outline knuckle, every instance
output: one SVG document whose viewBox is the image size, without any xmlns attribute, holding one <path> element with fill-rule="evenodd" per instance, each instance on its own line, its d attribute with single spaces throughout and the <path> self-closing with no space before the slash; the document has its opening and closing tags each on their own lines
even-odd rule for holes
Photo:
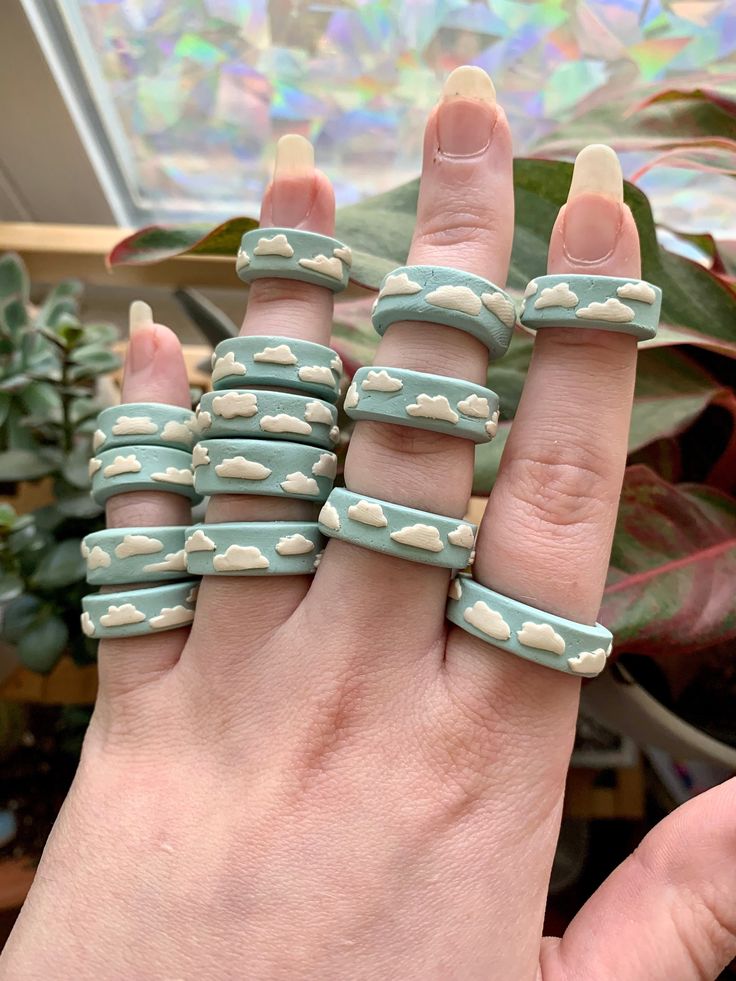
<svg viewBox="0 0 736 981">
<path fill-rule="evenodd" d="M 307 323 L 321 320 L 329 310 L 331 295 L 323 288 L 297 281 L 268 278 L 255 281 L 251 286 L 248 304 L 248 316 L 256 317 L 263 322 L 265 332 L 286 329 L 293 332 L 294 323 Z"/>
<path fill-rule="evenodd" d="M 133 492 L 126 494 L 120 494 L 110 499 L 107 505 L 107 523 L 109 527 L 145 527 L 160 524 L 182 524 L 189 523 L 191 516 L 191 508 L 188 501 L 178 495 L 165 492 Z"/>
</svg>

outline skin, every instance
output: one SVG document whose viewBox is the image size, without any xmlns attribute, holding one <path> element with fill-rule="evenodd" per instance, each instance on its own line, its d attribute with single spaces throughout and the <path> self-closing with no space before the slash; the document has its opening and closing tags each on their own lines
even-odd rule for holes
<svg viewBox="0 0 736 981">
<path fill-rule="evenodd" d="M 732 780 L 669 815 L 587 903 L 562 939 L 542 939 L 542 924 L 581 682 L 499 651 L 446 624 L 443 613 L 449 573 L 331 541 L 314 579 L 204 579 L 193 628 L 148 638 L 100 644 L 100 692 L 76 779 L 52 834 L 26 905 L 0 962 L 1 979 L 383 979 L 545 981 L 680 981 L 713 978 L 736 953 L 736 785 Z M 480 582 L 554 613 L 592 623 L 599 609 L 623 471 L 636 361 L 636 342 L 621 334 L 548 329 L 539 335 L 519 411 L 480 534 L 474 574 Z M 502 109 L 471 98 L 442 102 L 428 118 L 417 226 L 409 262 L 453 265 L 504 283 L 513 230 L 511 139 Z M 358 492 L 461 518 L 470 494 L 473 452 L 469 442 L 400 427 L 359 423 L 347 458 L 346 483 Z M 563 207 L 550 240 L 549 270 L 639 276 L 638 232 L 627 208 L 593 191 Z M 282 334 L 328 343 L 333 297 L 320 287 L 265 279 L 252 285 L 243 333 Z M 479 343 L 459 331 L 400 323 L 382 339 L 375 362 L 484 381 L 487 356 Z M 188 386 L 178 341 L 166 327 L 152 324 L 135 332 L 128 355 L 123 399 L 189 404 Z M 262 223 L 333 232 L 333 191 L 322 173 L 307 171 L 278 176 L 264 195 Z M 185 501 L 170 494 L 128 494 L 109 501 L 109 525 L 184 524 L 190 519 Z M 304 502 L 222 496 L 212 501 L 207 520 L 269 520 L 311 515 Z M 582 208 L 591 227 L 580 235 Z"/>
</svg>

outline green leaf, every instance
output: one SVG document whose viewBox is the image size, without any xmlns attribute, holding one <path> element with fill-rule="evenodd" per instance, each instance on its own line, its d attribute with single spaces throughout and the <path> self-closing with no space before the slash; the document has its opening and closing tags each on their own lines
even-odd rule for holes
<svg viewBox="0 0 736 981">
<path fill-rule="evenodd" d="M 224 255 L 234 259 L 244 233 L 259 226 L 254 218 L 237 217 L 229 220 L 213 229 L 208 225 L 200 223 L 186 226 L 173 227 L 151 226 L 142 229 L 125 238 L 114 247 L 107 259 L 108 265 L 112 267 L 124 264 L 147 264 L 157 262 L 183 254 Z M 233 261 L 233 276 L 236 276 Z"/>
<path fill-rule="evenodd" d="M 504 448 L 510 434 L 511 424 L 508 420 L 499 424 L 497 434 L 491 442 L 477 445 L 475 452 L 475 462 L 473 484 L 473 495 L 488 496 L 495 482 Z"/>
<path fill-rule="evenodd" d="M 88 489 L 90 486 L 89 469 L 89 448 L 85 445 L 80 444 L 67 456 L 63 463 L 61 470 L 61 474 L 66 481 L 74 487 L 80 489 Z"/>
<path fill-rule="evenodd" d="M 238 326 L 218 307 L 199 291 L 192 289 L 179 289 L 174 292 L 175 297 L 209 344 L 214 347 L 223 340 L 237 336 L 239 332 Z"/>
<path fill-rule="evenodd" d="M 6 253 L 0 256 L 0 301 L 6 301 L 11 298 L 17 298 L 25 305 L 28 301 L 30 285 L 25 265 L 19 255 L 13 253 Z"/>
<path fill-rule="evenodd" d="M 11 397 L 9 393 L 4 392 L 0 392 L 0 427 L 2 426 L 7 416 L 11 403 Z"/>
<path fill-rule="evenodd" d="M 57 284 L 50 292 L 38 312 L 36 319 L 37 327 L 53 327 L 62 316 L 69 315 L 75 316 L 78 311 L 78 301 L 84 289 L 81 281 L 69 279 Z"/>
<path fill-rule="evenodd" d="M 34 480 L 49 474 L 54 468 L 54 464 L 39 451 L 35 452 L 23 449 L 13 449 L 0 453 L 0 479 L 6 481 Z"/>
<path fill-rule="evenodd" d="M 0 627 L 0 636 L 9 643 L 15 644 L 30 627 L 39 616 L 43 604 L 39 598 L 30 594 L 24 594 L 10 601 L 3 609 L 3 615 Z"/>
<path fill-rule="evenodd" d="M 29 414 L 54 418 L 61 412 L 61 400 L 57 388 L 50 382 L 33 382 L 24 389 L 20 397 L 21 404 Z"/>
<path fill-rule="evenodd" d="M 80 551 L 81 539 L 75 538 L 63 541 L 54 546 L 49 553 L 42 561 L 33 578 L 34 587 L 43 590 L 55 590 L 83 580 L 86 572 L 86 565 Z"/>
<path fill-rule="evenodd" d="M 24 587 L 23 579 L 12 573 L 0 573 L 0 603 L 4 603 L 16 598 L 22 594 Z"/>
<path fill-rule="evenodd" d="M 12 336 L 16 336 L 28 323 L 28 316 L 26 306 L 20 298 L 16 297 L 9 300 L 5 303 L 0 311 L 0 320 L 5 328 Z"/>
<path fill-rule="evenodd" d="M 31 670 L 43 673 L 51 671 L 61 656 L 68 642 L 69 637 L 66 625 L 59 617 L 50 616 L 33 623 L 17 641 L 16 651 L 19 659 L 23 665 Z"/>
</svg>

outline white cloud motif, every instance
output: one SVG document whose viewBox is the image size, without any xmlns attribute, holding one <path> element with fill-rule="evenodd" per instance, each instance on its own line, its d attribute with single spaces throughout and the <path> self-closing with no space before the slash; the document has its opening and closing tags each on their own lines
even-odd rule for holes
<svg viewBox="0 0 736 981">
<path fill-rule="evenodd" d="M 451 407 L 448 400 L 444 395 L 432 396 L 425 394 L 418 394 L 416 402 L 405 407 L 407 414 L 413 417 L 436 419 L 454 423 L 458 423 L 459 417 Z"/>
<path fill-rule="evenodd" d="M 94 431 L 93 438 L 93 450 L 96 452 L 103 445 L 107 438 L 106 434 L 98 428 Z"/>
<path fill-rule="evenodd" d="M 352 265 L 352 251 L 347 245 L 333 248 L 333 255 L 340 259 L 349 267 Z"/>
<path fill-rule="evenodd" d="M 460 600 L 462 596 L 462 587 L 459 578 L 456 577 L 451 579 L 448 588 L 448 598 L 456 600 Z"/>
<path fill-rule="evenodd" d="M 191 468 L 184 468 L 168 467 L 162 472 L 151 473 L 151 478 L 156 481 L 180 485 L 189 486 L 193 486 L 193 474 Z"/>
<path fill-rule="evenodd" d="M 576 317 L 581 319 L 600 320 L 616 323 L 627 323 L 634 319 L 635 313 L 632 308 L 624 304 L 617 298 L 610 297 L 604 302 L 592 302 L 587 306 L 576 310 Z"/>
<path fill-rule="evenodd" d="M 81 615 L 80 619 L 82 631 L 86 636 L 91 637 L 94 635 L 95 629 L 94 624 L 88 612 L 84 611 Z"/>
<path fill-rule="evenodd" d="M 344 406 L 345 410 L 348 410 L 358 405 L 359 399 L 359 394 L 356 383 L 352 382 L 345 393 Z"/>
<path fill-rule="evenodd" d="M 192 453 L 192 464 L 195 468 L 202 465 L 206 465 L 210 464 L 209 449 L 205 446 L 199 443 L 194 446 Z"/>
<path fill-rule="evenodd" d="M 480 397 L 475 394 L 470 394 L 467 399 L 458 402 L 457 407 L 462 414 L 473 418 L 488 418 L 490 414 L 490 407 L 487 397 Z"/>
<path fill-rule="evenodd" d="M 187 604 L 195 604 L 197 600 L 199 591 L 199 583 L 195 584 L 187 595 L 186 600 Z"/>
<path fill-rule="evenodd" d="M 312 541 L 299 533 L 281 537 L 275 547 L 276 552 L 282 555 L 296 555 L 307 554 L 315 550 L 315 545 Z"/>
<path fill-rule="evenodd" d="M 163 544 L 159 539 L 145 535 L 136 535 L 126 534 L 118 545 L 114 549 L 115 554 L 118 559 L 124 559 L 132 556 L 154 554 L 163 550 Z"/>
<path fill-rule="evenodd" d="M 211 413 L 207 411 L 202 411 L 198 409 L 195 418 L 188 423 L 193 432 L 193 433 L 201 435 L 205 430 L 211 427 L 212 421 Z"/>
<path fill-rule="evenodd" d="M 207 536 L 205 532 L 200 528 L 195 530 L 187 539 L 185 543 L 185 551 L 188 553 L 198 551 L 214 551 L 216 547 L 215 542 Z"/>
<path fill-rule="evenodd" d="M 247 372 L 247 367 L 240 362 L 236 361 L 234 352 L 230 351 L 224 355 L 217 358 L 212 373 L 211 379 L 213 383 L 218 382 L 221 378 L 234 375 L 245 375 Z"/>
<path fill-rule="evenodd" d="M 257 397 L 255 393 L 230 391 L 222 395 L 215 396 L 212 401 L 212 409 L 215 415 L 228 419 L 239 417 L 249 418 L 257 414 L 258 408 Z"/>
<path fill-rule="evenodd" d="M 644 282 L 633 283 L 633 281 L 622 285 L 617 288 L 617 294 L 620 298 L 625 299 L 637 300 L 652 305 L 656 299 L 656 292 L 650 285 Z"/>
<path fill-rule="evenodd" d="M 270 564 L 268 559 L 256 546 L 242 546 L 233 544 L 229 546 L 223 555 L 213 557 L 213 568 L 220 572 L 245 570 L 263 568 L 268 568 Z"/>
<path fill-rule="evenodd" d="M 286 479 L 279 484 L 286 494 L 308 495 L 315 496 L 319 494 L 319 487 L 315 479 L 306 475 L 299 471 L 288 474 Z"/>
<path fill-rule="evenodd" d="M 312 466 L 312 474 L 316 476 L 320 476 L 332 479 L 336 478 L 337 470 L 337 458 L 334 453 L 324 452 L 320 454 L 319 460 Z"/>
<path fill-rule="evenodd" d="M 149 621 L 150 625 L 155 629 L 169 628 L 186 625 L 192 622 L 194 618 L 194 611 L 183 605 L 178 605 L 173 607 L 164 607 L 159 615 L 152 617 Z"/>
<path fill-rule="evenodd" d="M 508 641 L 511 635 L 511 628 L 499 612 L 492 609 L 483 601 L 476 601 L 473 605 L 465 609 L 463 613 L 464 620 L 493 639 L 501 641 Z"/>
<path fill-rule="evenodd" d="M 341 281 L 343 274 L 343 266 L 341 260 L 337 257 L 333 256 L 329 258 L 321 254 L 312 259 L 306 258 L 299 259 L 299 265 L 305 268 Z"/>
<path fill-rule="evenodd" d="M 322 558 L 324 554 L 324 550 L 321 550 L 315 557 L 312 568 L 315 572 L 317 570 L 321 562 Z"/>
<path fill-rule="evenodd" d="M 329 433 L 329 437 L 332 442 L 335 443 L 339 442 L 340 436 L 340 431 L 339 427 L 335 425 L 330 429 Z"/>
<path fill-rule="evenodd" d="M 307 403 L 305 410 L 305 421 L 312 423 L 318 423 L 332 425 L 333 421 L 333 415 L 325 403 L 315 400 Z"/>
<path fill-rule="evenodd" d="M 175 552 L 166 554 L 165 559 L 157 563 L 148 564 L 143 567 L 144 572 L 186 571 L 186 552 L 184 548 Z"/>
<path fill-rule="evenodd" d="M 283 433 L 293 433 L 303 435 L 307 435 L 312 432 L 312 428 L 309 423 L 295 416 L 285 413 L 280 413 L 274 416 L 266 415 L 261 418 L 259 424 L 261 429 L 266 432 Z"/>
<path fill-rule="evenodd" d="M 261 480 L 265 479 L 271 475 L 272 470 L 258 462 L 247 460 L 243 455 L 230 458 L 226 458 L 219 464 L 215 465 L 215 471 L 218 476 L 226 478 L 238 478 L 250 480 Z"/>
<path fill-rule="evenodd" d="M 499 418 L 499 412 L 497 409 L 492 415 L 491 419 L 485 424 L 485 429 L 491 438 L 495 437 L 497 435 Z"/>
<path fill-rule="evenodd" d="M 99 568 L 106 568 L 110 566 L 112 560 L 110 555 L 98 545 L 95 545 L 88 553 L 86 557 L 87 565 L 88 570 L 92 571 Z"/>
<path fill-rule="evenodd" d="M 256 352 L 253 356 L 253 362 L 259 362 L 286 365 L 293 365 L 297 363 L 298 359 L 288 344 L 284 343 L 273 347 L 265 347 L 262 351 Z"/>
<path fill-rule="evenodd" d="M 595 676 L 602 671 L 606 664 L 606 651 L 601 648 L 591 652 L 582 652 L 577 656 L 568 658 L 568 665 L 573 672 L 583 675 Z"/>
<path fill-rule="evenodd" d="M 125 603 L 120 605 L 110 605 L 106 613 L 100 617 L 100 624 L 104 627 L 112 627 L 138 623 L 145 621 L 146 616 L 131 603 Z"/>
<path fill-rule="evenodd" d="M 389 535 L 393 540 L 402 544 L 433 552 L 441 552 L 444 548 L 444 544 L 436 527 L 420 523 L 404 527 Z"/>
<path fill-rule="evenodd" d="M 133 416 L 121 415 L 116 420 L 112 428 L 112 435 L 116 436 L 137 435 L 151 435 L 158 432 L 158 426 L 149 416 Z"/>
<path fill-rule="evenodd" d="M 509 328 L 514 326 L 516 319 L 516 314 L 514 304 L 499 292 L 492 293 L 481 293 L 481 299 L 484 306 L 500 320 L 503 324 Z"/>
<path fill-rule="evenodd" d="M 178 442 L 190 447 L 194 438 L 190 427 L 185 423 L 174 420 L 170 420 L 166 422 L 161 434 L 162 439 L 174 442 Z"/>
<path fill-rule="evenodd" d="M 88 473 L 90 478 L 100 469 L 102 465 L 102 461 L 95 457 L 93 457 L 89 460 L 88 467 Z"/>
<path fill-rule="evenodd" d="M 366 391 L 394 392 L 403 389 L 403 380 L 390 375 L 384 368 L 378 371 L 369 370 L 366 376 L 361 383 L 361 388 Z"/>
<path fill-rule="evenodd" d="M 355 504 L 349 506 L 347 513 L 349 518 L 367 525 L 378 527 L 386 527 L 388 523 L 387 519 L 380 504 L 364 500 L 360 500 Z"/>
<path fill-rule="evenodd" d="M 435 306 L 458 311 L 475 317 L 481 310 L 481 299 L 467 286 L 443 285 L 428 294 L 425 298 L 427 302 Z"/>
<path fill-rule="evenodd" d="M 525 290 L 523 296 L 525 300 L 536 294 L 538 290 L 538 284 L 535 280 L 531 280 L 528 284 Z"/>
<path fill-rule="evenodd" d="M 237 252 L 236 258 L 236 272 L 238 272 L 250 265 L 250 259 L 249 255 L 242 249 Z"/>
<path fill-rule="evenodd" d="M 551 287 L 543 288 L 541 292 L 534 303 L 534 309 L 543 309 L 553 307 L 561 307 L 567 309 L 574 308 L 579 301 L 578 296 L 571 290 L 567 282 L 560 282 Z"/>
<path fill-rule="evenodd" d="M 90 554 L 90 550 L 85 540 L 80 541 L 80 550 L 82 557 L 86 560 Z"/>
<path fill-rule="evenodd" d="M 379 292 L 377 299 L 392 295 L 409 295 L 419 293 L 423 288 L 421 284 L 409 279 L 407 273 L 403 272 L 399 274 L 392 274 L 387 276 L 383 285 Z"/>
<path fill-rule="evenodd" d="M 448 541 L 453 545 L 464 548 L 471 549 L 475 542 L 475 534 L 473 529 L 469 524 L 460 523 L 459 526 L 448 534 Z"/>
<path fill-rule="evenodd" d="M 322 507 L 317 520 L 326 527 L 336 531 L 340 529 L 341 526 L 338 512 L 332 503 L 328 501 Z"/>
<path fill-rule="evenodd" d="M 279 233 L 269 237 L 261 237 L 253 250 L 253 255 L 278 255 L 283 257 L 290 258 L 294 256 L 294 250 L 284 233 Z"/>
<path fill-rule="evenodd" d="M 331 359 L 330 364 L 331 369 L 338 374 L 342 374 L 343 370 L 343 364 L 342 360 L 339 355 L 335 354 L 335 356 Z"/>
<path fill-rule="evenodd" d="M 304 381 L 326 385 L 335 388 L 335 380 L 332 372 L 330 368 L 326 366 L 315 366 L 304 366 L 298 369 L 298 377 Z"/>
<path fill-rule="evenodd" d="M 527 621 L 522 624 L 522 629 L 516 632 L 519 642 L 527 646 L 561 655 L 565 652 L 565 641 L 554 629 L 550 624 L 544 623 L 540 624 Z"/>
<path fill-rule="evenodd" d="M 120 455 L 115 457 L 113 463 L 109 464 L 104 468 L 103 473 L 104 477 L 108 478 L 127 473 L 139 473 L 143 467 L 134 454 L 124 456 Z"/>
</svg>

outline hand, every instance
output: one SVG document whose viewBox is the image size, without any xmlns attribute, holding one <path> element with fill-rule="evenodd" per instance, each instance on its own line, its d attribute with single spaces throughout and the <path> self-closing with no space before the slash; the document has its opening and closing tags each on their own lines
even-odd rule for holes
<svg viewBox="0 0 736 981">
<path fill-rule="evenodd" d="M 448 573 L 331 541 L 315 577 L 204 579 L 193 627 L 152 637 L 100 644 L 100 694 L 75 779 L 0 967 L 2 979 L 389 979 L 664 981 L 713 978 L 735 953 L 736 783 L 727 783 L 668 816 L 582 909 L 562 940 L 542 939 L 543 915 L 576 719 L 579 681 L 497 650 L 446 624 L 444 615 Z M 637 345 L 630 335 L 554 328 L 540 332 L 513 431 L 479 536 L 474 574 L 480 582 L 550 612 L 593 623 L 601 600 L 625 460 Z M 409 262 L 457 266 L 502 284 L 507 276 L 513 231 L 512 149 L 508 125 L 488 79 L 478 68 L 455 71 L 427 124 L 418 217 Z M 473 446 L 465 440 L 374 423 L 358 423 L 346 461 L 346 484 L 361 493 L 460 518 L 469 502 Z M 549 271 L 640 276 L 637 228 L 621 198 L 621 173 L 611 151 L 590 147 L 578 158 L 570 196 L 556 223 L 549 248 Z M 307 141 L 291 137 L 280 142 L 275 176 L 262 205 L 262 222 L 332 233 L 335 207 L 329 182 L 313 166 Z M 328 343 L 333 296 L 320 286 L 262 279 L 252 285 L 243 333 L 288 335 Z M 485 382 L 485 351 L 475 339 L 456 330 L 397 323 L 382 340 L 376 361 Z M 188 405 L 188 385 L 178 341 L 163 325 L 143 324 L 130 337 L 123 398 Z M 109 525 L 187 524 L 188 506 L 162 493 L 114 496 L 108 507 Z M 311 518 L 312 505 L 266 498 L 217 497 L 209 504 L 208 521 Z"/>
</svg>

